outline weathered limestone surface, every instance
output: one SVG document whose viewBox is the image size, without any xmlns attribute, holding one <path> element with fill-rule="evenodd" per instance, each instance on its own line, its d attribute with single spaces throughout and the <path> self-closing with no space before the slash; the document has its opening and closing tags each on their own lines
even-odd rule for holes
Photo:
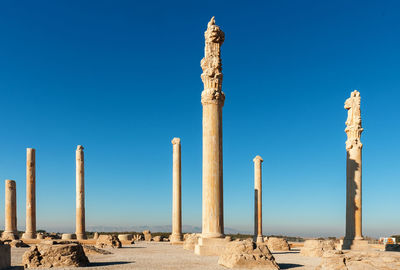
<svg viewBox="0 0 400 270">
<path fill-rule="evenodd" d="M 267 241 L 267 245 L 270 251 L 288 251 L 290 250 L 290 246 L 287 241 L 287 240 L 283 238 L 273 237 L 269 237 Z"/>
<path fill-rule="evenodd" d="M 349 251 L 345 252 L 339 251 L 332 251 L 324 253 L 323 257 L 322 262 L 315 270 L 391 270 L 400 269 L 400 254 L 393 252 L 365 251 Z"/>
<path fill-rule="evenodd" d="M 5 183 L 5 229 L 3 233 L 2 234 L 2 239 L 5 240 L 13 240 L 18 239 L 17 228 L 16 202 L 16 184 L 14 180 L 6 180 Z"/>
<path fill-rule="evenodd" d="M 26 239 L 36 239 L 36 196 L 35 187 L 36 183 L 35 172 L 35 149 L 31 148 L 27 148 L 26 172 L 26 230 L 22 237 Z"/>
<path fill-rule="evenodd" d="M 171 243 L 177 243 L 182 241 L 182 216 L 181 193 L 181 147 L 180 138 L 175 138 L 172 140 L 173 148 L 173 196 L 172 219 L 172 228 Z"/>
<path fill-rule="evenodd" d="M 321 257 L 324 253 L 326 251 L 335 250 L 336 248 L 335 242 L 332 240 L 305 240 L 304 245 L 301 249 L 300 254 L 304 256 L 317 257 Z"/>
<path fill-rule="evenodd" d="M 38 240 L 44 239 L 44 234 L 42 233 L 37 233 L 36 239 L 40 239 Z"/>
<path fill-rule="evenodd" d="M 221 244 L 218 240 L 213 241 L 209 240 L 200 241 L 202 239 L 218 239 L 223 241 L 224 233 L 223 204 L 223 168 L 222 145 L 222 110 L 224 103 L 225 95 L 222 91 L 222 81 L 223 77 L 220 53 L 220 49 L 225 37 L 224 33 L 216 24 L 213 16 L 208 25 L 205 35 L 205 56 L 201 61 L 201 65 L 203 72 L 201 76 L 204 86 L 201 96 L 201 100 L 203 107 L 203 154 L 202 221 L 202 237 L 199 241 L 195 249 L 195 253 L 199 255 L 209 254 L 218 256 L 221 249 L 215 248 Z"/>
<path fill-rule="evenodd" d="M 200 235 L 198 234 L 192 233 L 194 234 L 185 234 L 185 240 L 183 245 L 183 249 L 188 250 L 194 251 L 195 247 L 195 246 L 198 242 Z"/>
<path fill-rule="evenodd" d="M 146 230 L 142 232 L 144 237 L 144 240 L 147 241 L 152 241 L 152 236 L 150 231 L 148 230 Z"/>
<path fill-rule="evenodd" d="M 18 248 L 25 247 L 31 247 L 22 241 L 20 240 L 14 240 L 6 242 L 6 243 L 12 247 Z"/>
<path fill-rule="evenodd" d="M 252 241 L 244 240 L 246 241 L 235 241 L 228 243 L 224 252 L 219 258 L 218 263 L 219 264 L 229 268 L 262 269 L 280 269 L 273 256 L 266 245 L 258 245 Z"/>
<path fill-rule="evenodd" d="M 6 269 L 10 267 L 11 265 L 11 247 L 8 245 L 4 245 L 0 240 L 0 270 Z"/>
<path fill-rule="evenodd" d="M 57 243 L 53 241 L 49 241 L 50 243 L 42 243 L 38 245 L 32 246 L 29 250 L 25 252 L 22 259 L 22 263 L 25 268 L 35 268 L 39 267 L 41 268 L 64 267 L 83 267 L 88 265 L 89 261 L 85 254 L 82 246 L 78 243 Z"/>
<path fill-rule="evenodd" d="M 78 145 L 76 151 L 76 231 L 76 235 L 77 239 L 86 239 L 85 224 L 85 202 L 84 179 L 84 155 L 83 146 Z"/>
<path fill-rule="evenodd" d="M 262 172 L 261 165 L 263 161 L 263 160 L 260 156 L 256 156 L 253 161 L 254 163 L 254 194 L 255 198 L 254 203 L 255 203 L 254 208 L 254 240 L 258 243 L 262 243 L 263 241 L 262 230 Z"/>
<path fill-rule="evenodd" d="M 117 248 L 121 248 L 122 246 L 121 242 L 116 235 L 99 235 L 99 236 L 96 242 L 96 247 L 102 248 L 107 247 Z"/>
<path fill-rule="evenodd" d="M 86 255 L 90 254 L 92 255 L 96 255 L 98 254 L 103 255 L 107 255 L 112 254 L 112 253 L 106 250 L 97 248 L 95 246 L 87 245 L 83 245 L 83 248 Z"/>
<path fill-rule="evenodd" d="M 345 131 L 347 135 L 346 147 L 347 155 L 346 182 L 347 180 L 346 213 L 346 232 L 345 237 L 342 243 L 342 249 L 363 249 L 367 248 L 367 242 L 361 240 L 363 239 L 362 232 L 362 151 L 361 134 L 363 131 L 361 120 L 360 99 L 360 93 L 356 90 L 351 93 L 351 97 L 346 100 L 344 108 L 348 110 L 348 116 L 346 122 L 346 127 Z"/>
<path fill-rule="evenodd" d="M 98 232 L 95 232 L 93 236 L 93 239 L 97 240 L 99 236 Z"/>
<path fill-rule="evenodd" d="M 118 237 L 119 240 L 122 241 L 132 241 L 132 235 L 130 234 L 119 234 Z"/>
</svg>

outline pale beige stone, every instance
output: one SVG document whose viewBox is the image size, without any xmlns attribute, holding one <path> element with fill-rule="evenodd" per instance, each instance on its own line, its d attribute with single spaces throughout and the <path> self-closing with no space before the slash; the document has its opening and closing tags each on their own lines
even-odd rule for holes
<svg viewBox="0 0 400 270">
<path fill-rule="evenodd" d="M 75 234 L 71 234 L 65 233 L 63 235 L 62 233 L 61 239 L 64 240 L 70 240 L 77 239 L 76 235 Z M 52 239 L 54 239 L 53 237 Z"/>
<path fill-rule="evenodd" d="M 225 95 L 222 91 L 222 72 L 220 52 L 220 48 L 224 40 L 224 33 L 216 24 L 213 16 L 208 25 L 205 35 L 205 56 L 201 61 L 201 65 L 203 72 L 201 76 L 204 86 L 201 96 L 201 100 L 203 107 L 203 160 L 202 215 L 202 238 L 208 238 L 223 239 L 224 235 L 223 202 L 223 169 L 222 146 L 222 108 L 224 104 Z M 195 253 L 199 255 L 212 253 L 211 250 L 216 250 L 216 248 L 211 246 L 208 252 L 206 244 L 213 245 L 220 241 L 199 241 L 195 249 Z M 219 254 L 218 251 L 214 256 Z"/>
<path fill-rule="evenodd" d="M 362 151 L 361 134 L 363 131 L 361 120 L 360 99 L 360 93 L 356 90 L 351 93 L 351 97 L 346 100 L 344 108 L 348 110 L 348 116 L 346 122 L 346 127 L 345 131 L 347 135 L 346 147 L 347 155 L 346 182 L 347 180 L 346 212 L 346 233 L 344 239 L 342 249 L 353 249 L 359 246 L 360 241 L 355 245 L 353 241 L 363 239 L 362 232 Z"/>
<path fill-rule="evenodd" d="M 348 251 L 344 252 L 340 251 L 332 251 L 324 253 L 321 264 L 315 270 L 395 270 L 400 269 L 400 254 L 393 252 L 371 251 Z"/>
<path fill-rule="evenodd" d="M 185 238 L 183 246 L 183 249 L 188 250 L 194 251 L 196 245 L 200 236 L 201 235 L 197 234 L 193 233 L 194 234 L 185 234 Z"/>
<path fill-rule="evenodd" d="M 11 249 L 10 245 L 4 245 L 0 240 L 0 270 L 7 269 L 11 266 Z"/>
<path fill-rule="evenodd" d="M 152 236 L 150 231 L 148 230 L 146 230 L 142 232 L 144 237 L 144 240 L 147 241 L 152 241 Z"/>
<path fill-rule="evenodd" d="M 45 238 L 44 237 L 43 233 L 37 233 L 36 238 L 36 239 L 40 240 Z"/>
<path fill-rule="evenodd" d="M 218 263 L 219 264 L 229 268 L 252 269 L 265 269 L 276 270 L 280 269 L 273 256 L 266 245 L 258 245 L 252 241 L 244 240 L 246 241 L 236 241 L 228 243 L 224 252 L 219 258 Z"/>
<path fill-rule="evenodd" d="M 116 235 L 99 235 L 98 239 L 96 241 L 96 247 L 102 248 L 107 247 L 117 248 L 121 248 L 122 246 L 121 242 Z"/>
<path fill-rule="evenodd" d="M 97 240 L 99 236 L 98 232 L 95 232 L 93 236 L 93 239 Z"/>
<path fill-rule="evenodd" d="M 282 238 L 274 237 L 269 237 L 267 241 L 266 242 L 268 247 L 270 251 L 288 251 L 290 250 L 290 246 L 286 239 Z"/>
<path fill-rule="evenodd" d="M 118 237 L 119 240 L 122 241 L 132 241 L 133 238 L 131 234 L 119 234 Z"/>
<path fill-rule="evenodd" d="M 181 193 L 181 147 L 180 138 L 175 138 L 172 140 L 173 148 L 173 190 L 172 221 L 172 234 L 170 239 L 172 243 L 176 243 L 181 242 L 183 237 L 182 234 L 182 216 Z"/>
<path fill-rule="evenodd" d="M 321 257 L 326 251 L 335 250 L 336 248 L 335 242 L 332 240 L 305 240 L 304 245 L 301 249 L 300 254 L 304 256 L 315 257 Z"/>
<path fill-rule="evenodd" d="M 263 241 L 262 228 L 262 169 L 261 167 L 263 160 L 260 156 L 256 156 L 253 160 L 254 164 L 254 194 L 255 198 L 254 205 L 254 240 L 258 243 L 262 243 Z"/>
<path fill-rule="evenodd" d="M 52 243 L 42 243 L 38 245 L 32 247 L 27 251 L 23 254 L 22 263 L 25 268 L 39 268 L 66 267 L 83 267 L 88 265 L 89 261 L 85 254 L 82 246 L 78 243 L 58 243 L 54 242 Z"/>
<path fill-rule="evenodd" d="M 12 240 L 10 241 L 4 243 L 6 243 L 12 247 L 18 248 L 25 247 L 31 247 L 25 243 L 21 240 Z"/>
<path fill-rule="evenodd" d="M 16 184 L 14 180 L 6 180 L 5 183 L 5 229 L 3 233 L 2 234 L 2 239 L 5 240 L 13 240 L 18 239 L 17 226 L 16 202 Z"/>
<path fill-rule="evenodd" d="M 21 238 L 28 239 L 36 239 L 36 193 L 35 191 L 36 181 L 35 166 L 36 168 L 35 159 L 35 149 L 31 148 L 27 148 L 26 172 L 26 228 L 25 232 Z"/>
<path fill-rule="evenodd" d="M 96 248 L 95 246 L 87 245 L 83 245 L 83 248 L 86 255 L 106 255 L 113 254 L 113 253 L 103 249 Z"/>
<path fill-rule="evenodd" d="M 77 239 L 86 239 L 85 224 L 85 202 L 84 179 L 84 155 L 83 146 L 78 145 L 76 151 L 76 232 L 75 232 Z"/>
</svg>

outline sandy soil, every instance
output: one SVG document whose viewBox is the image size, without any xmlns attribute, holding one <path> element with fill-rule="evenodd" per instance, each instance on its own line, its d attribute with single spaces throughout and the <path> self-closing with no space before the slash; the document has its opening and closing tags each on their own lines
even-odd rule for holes
<svg viewBox="0 0 400 270">
<path fill-rule="evenodd" d="M 86 269 L 137 269 L 135 270 L 160 269 L 166 270 L 175 269 L 208 270 L 228 269 L 217 264 L 218 257 L 206 257 L 198 256 L 189 251 L 183 249 L 182 246 L 175 246 L 168 243 L 139 242 L 134 245 L 126 245 L 120 249 L 107 249 L 114 253 L 110 255 L 88 255 L 91 265 Z M 282 269 L 310 270 L 315 268 L 319 264 L 321 259 L 301 256 L 298 249 L 288 252 L 273 252 L 276 260 Z M 12 261 L 13 269 L 24 269 L 21 265 L 22 261 L 22 255 L 28 248 L 12 248 Z"/>
</svg>

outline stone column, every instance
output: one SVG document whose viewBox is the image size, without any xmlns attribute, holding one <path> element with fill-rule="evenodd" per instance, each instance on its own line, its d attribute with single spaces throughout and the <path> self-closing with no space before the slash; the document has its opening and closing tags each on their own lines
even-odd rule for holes
<svg viewBox="0 0 400 270">
<path fill-rule="evenodd" d="M 253 160 L 254 164 L 254 188 L 255 202 L 254 211 L 255 209 L 254 218 L 255 218 L 254 225 L 254 237 L 256 242 L 259 243 L 265 242 L 263 241 L 262 228 L 262 171 L 261 164 L 263 160 L 260 156 L 256 156 Z"/>
<path fill-rule="evenodd" d="M 10 239 L 15 240 L 13 239 L 18 239 L 17 228 L 16 202 L 16 184 L 14 180 L 6 180 L 5 183 L 5 229 L 2 235 L 2 240 Z"/>
<path fill-rule="evenodd" d="M 347 155 L 346 180 L 347 184 L 346 209 L 346 234 L 342 244 L 342 249 L 366 249 L 368 244 L 367 241 L 363 241 L 362 230 L 362 146 L 363 146 L 360 140 L 362 131 L 360 104 L 360 93 L 356 90 L 351 93 L 351 97 L 347 99 L 345 103 L 345 107 L 348 111 L 348 117 L 346 123 L 346 127 L 345 131 L 347 135 L 346 147 Z"/>
<path fill-rule="evenodd" d="M 36 181 L 35 176 L 35 149 L 31 148 L 27 148 L 27 152 L 26 175 L 26 230 L 24 234 L 23 233 L 23 238 L 28 239 L 36 239 L 36 208 L 35 185 Z"/>
<path fill-rule="evenodd" d="M 78 144 L 76 152 L 76 236 L 78 240 L 82 239 L 86 239 L 85 226 L 85 203 L 84 180 L 84 157 L 83 146 L 79 145 Z"/>
<path fill-rule="evenodd" d="M 171 243 L 178 243 L 182 241 L 182 223 L 181 218 L 182 220 L 181 207 L 181 149 L 180 138 L 175 138 L 172 140 L 173 148 L 173 197 L 172 220 L 172 228 Z"/>
<path fill-rule="evenodd" d="M 203 107 L 203 169 L 202 222 L 202 234 L 194 253 L 201 255 L 217 255 L 222 249 L 218 241 L 206 240 L 209 239 L 220 239 L 224 237 L 223 200 L 223 174 L 222 141 L 222 110 L 224 103 L 225 95 L 222 91 L 222 81 L 223 77 L 221 63 L 220 48 L 224 40 L 224 34 L 215 23 L 214 16 L 208 24 L 208 27 L 205 33 L 205 56 L 200 63 L 203 70 L 201 77 L 204 85 L 204 89 L 201 95 L 201 100 Z"/>
</svg>

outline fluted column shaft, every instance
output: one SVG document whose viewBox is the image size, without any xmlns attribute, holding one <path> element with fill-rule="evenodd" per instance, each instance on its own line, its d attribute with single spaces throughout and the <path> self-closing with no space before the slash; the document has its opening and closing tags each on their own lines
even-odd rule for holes
<svg viewBox="0 0 400 270">
<path fill-rule="evenodd" d="M 346 175 L 347 181 L 346 220 L 346 239 L 353 239 L 358 240 L 363 239 L 362 232 L 362 146 L 357 147 L 353 147 L 347 151 L 347 166 Z"/>
<path fill-rule="evenodd" d="M 222 145 L 222 109 L 223 103 L 203 102 L 203 193 L 202 232 L 202 236 L 206 238 L 216 238 L 224 236 L 223 207 L 223 168 Z"/>
<path fill-rule="evenodd" d="M 18 238 L 17 231 L 17 226 L 16 203 L 16 182 L 12 180 L 6 180 L 5 183 L 5 229 L 2 235 L 3 239 L 13 239 Z"/>
<path fill-rule="evenodd" d="M 26 174 L 26 230 L 22 238 L 31 239 L 36 238 L 36 198 L 35 187 L 36 183 L 35 172 L 35 149 L 31 148 L 27 148 Z"/>
<path fill-rule="evenodd" d="M 182 224 L 181 188 L 181 146 L 179 137 L 172 140 L 173 148 L 173 197 L 172 220 L 172 231 L 171 242 L 178 242 L 182 241 Z"/>
<path fill-rule="evenodd" d="M 254 161 L 254 190 L 255 202 L 254 211 L 255 209 L 254 217 L 255 221 L 254 222 L 254 237 L 257 242 L 263 242 L 262 227 L 262 171 L 261 164 L 263 160 L 260 156 L 256 156 L 253 161 Z"/>
<path fill-rule="evenodd" d="M 86 239 L 85 226 L 85 202 L 84 179 L 84 156 L 83 147 L 79 145 L 76 151 L 76 235 L 77 239 Z"/>
</svg>

